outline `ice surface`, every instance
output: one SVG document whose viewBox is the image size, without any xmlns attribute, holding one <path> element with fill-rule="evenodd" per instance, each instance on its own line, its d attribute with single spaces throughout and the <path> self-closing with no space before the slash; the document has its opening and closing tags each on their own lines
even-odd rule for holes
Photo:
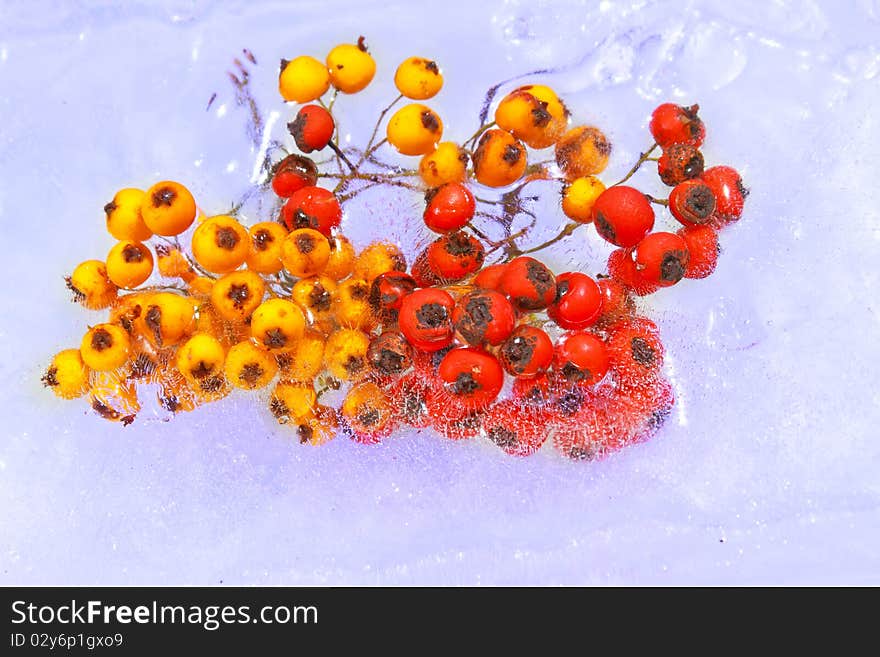
<svg viewBox="0 0 880 657">
<path fill-rule="evenodd" d="M 130 3 L 3 3 L 0 9 L 0 214 L 4 311 L 0 320 L 2 439 L 0 446 L 0 584 L 318 583 L 353 584 L 880 583 L 880 458 L 877 386 L 880 219 L 877 208 L 880 9 L 876 2 L 603 2 L 594 3 L 518 2 L 377 3 L 134 2 Z M 389 80 L 398 61 L 414 53 L 441 61 L 448 85 L 436 100 L 453 139 L 471 134 L 485 88 L 540 68 L 556 71 L 539 77 L 558 89 L 581 121 L 595 121 L 614 139 L 616 151 L 605 178 L 615 180 L 647 144 L 646 118 L 658 100 L 698 101 L 709 127 L 706 158 L 740 168 L 752 190 L 743 220 L 724 234 L 721 264 L 712 278 L 667 289 L 645 306 L 661 325 L 679 402 L 657 438 L 597 463 L 571 463 L 549 451 L 518 461 L 484 441 L 449 443 L 427 433 L 405 436 L 371 449 L 340 439 L 318 450 L 295 445 L 254 399 L 242 394 L 167 423 L 145 412 L 130 428 L 103 422 L 77 402 L 59 402 L 39 387 L 39 374 L 55 350 L 77 344 L 85 324 L 98 318 L 70 304 L 60 278 L 85 257 L 103 257 L 112 243 L 102 230 L 101 207 L 115 189 L 167 177 L 185 180 L 208 209 L 219 212 L 251 184 L 255 153 L 226 75 L 244 46 L 259 58 L 252 79 L 263 116 L 281 109 L 274 91 L 278 58 L 301 52 L 321 56 L 333 44 L 365 33 L 380 65 L 376 83 L 363 94 L 339 102 L 345 132 L 362 141 L 376 110 L 393 97 Z M 427 238 L 400 217 L 418 217 L 418 199 L 376 197 L 345 220 L 362 244 L 374 230 L 407 240 Z M 607 250 L 586 232 L 574 235 L 555 263 L 599 267 Z"/>
</svg>

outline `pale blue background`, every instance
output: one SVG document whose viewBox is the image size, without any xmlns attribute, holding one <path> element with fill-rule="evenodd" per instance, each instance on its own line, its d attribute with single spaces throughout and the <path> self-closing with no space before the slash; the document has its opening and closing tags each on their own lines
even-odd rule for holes
<svg viewBox="0 0 880 657">
<path fill-rule="evenodd" d="M 130 2 L 6 2 L 0 4 L 0 299 L 0 584 L 707 584 L 880 583 L 880 510 L 877 275 L 880 70 L 878 1 L 561 3 L 513 2 L 375 3 Z M 39 375 L 54 351 L 77 344 L 85 324 L 99 318 L 70 304 L 61 279 L 81 258 L 103 257 L 112 243 L 102 229 L 101 207 L 116 189 L 168 177 L 185 180 L 209 211 L 219 212 L 250 184 L 254 156 L 225 73 L 244 46 L 261 62 L 251 70 L 261 110 L 283 112 L 274 90 L 277 59 L 303 53 L 316 55 L 365 33 L 381 70 L 368 92 L 339 104 L 344 130 L 362 143 L 378 108 L 394 95 L 389 82 L 397 62 L 414 53 L 440 60 L 449 83 L 435 102 L 454 140 L 472 133 L 483 92 L 491 84 L 540 67 L 565 69 L 539 78 L 558 88 L 580 120 L 600 124 L 616 143 L 608 180 L 623 172 L 647 143 L 646 120 L 653 106 L 664 100 L 700 101 L 709 129 L 706 158 L 740 168 L 752 189 L 744 220 L 723 236 L 724 255 L 714 277 L 664 291 L 646 311 L 659 319 L 670 354 L 666 365 L 680 402 L 658 438 L 599 463 L 568 463 L 550 451 L 516 461 L 482 440 L 456 445 L 427 434 L 402 437 L 374 449 L 339 440 L 321 449 L 300 447 L 272 423 L 261 403 L 242 395 L 167 423 L 148 410 L 128 429 L 103 422 L 78 402 L 60 402 L 40 388 Z M 425 239 L 418 227 L 418 198 L 376 198 L 347 214 L 346 227 L 362 244 L 377 231 L 402 240 Z M 557 266 L 598 267 L 607 250 L 586 232 L 555 256 Z M 545 232 L 552 233 L 561 220 L 548 209 Z"/>
</svg>

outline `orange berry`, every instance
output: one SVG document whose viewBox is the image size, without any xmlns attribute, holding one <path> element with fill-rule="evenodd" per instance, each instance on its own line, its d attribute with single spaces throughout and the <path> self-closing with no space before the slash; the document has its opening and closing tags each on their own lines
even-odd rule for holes
<svg viewBox="0 0 880 657">
<path fill-rule="evenodd" d="M 612 149 L 611 143 L 599 129 L 589 126 L 576 126 L 563 135 L 556 144 L 555 157 L 558 165 L 568 180 L 573 180 L 580 177 L 599 174 L 606 168 Z"/>
<path fill-rule="evenodd" d="M 197 262 L 205 269 L 214 273 L 228 273 L 238 268 L 246 259 L 250 249 L 250 241 L 247 229 L 231 216 L 222 215 L 209 218 L 199 224 L 192 236 L 192 252 Z"/>
<path fill-rule="evenodd" d="M 152 273 L 154 263 L 152 254 L 149 248 L 140 242 L 125 240 L 117 243 L 110 251 L 107 257 L 106 266 L 108 277 L 116 286 L 123 288 L 134 288 L 145 282 Z"/>
<path fill-rule="evenodd" d="M 162 181 L 151 186 L 147 191 L 142 201 L 141 208 L 141 213 L 144 223 L 154 233 L 165 236 L 173 236 L 184 232 L 194 222 L 196 215 L 196 206 L 194 198 L 188 189 L 179 183 L 171 181 Z"/>
<path fill-rule="evenodd" d="M 527 163 L 526 151 L 524 145 L 507 132 L 499 129 L 490 129 L 484 133 L 473 156 L 474 175 L 479 183 L 491 187 L 503 187 L 511 184 L 521 178 L 525 171 Z"/>
</svg>

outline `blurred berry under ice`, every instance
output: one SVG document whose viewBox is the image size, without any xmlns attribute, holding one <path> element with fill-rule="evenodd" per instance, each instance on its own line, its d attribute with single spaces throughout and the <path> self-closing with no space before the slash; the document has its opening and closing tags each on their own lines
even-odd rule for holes
<svg viewBox="0 0 880 657">
<path fill-rule="evenodd" d="M 0 326 L 3 432 L 0 444 L 0 584 L 551 584 L 880 583 L 880 471 L 877 315 L 880 219 L 872 192 L 879 167 L 880 2 L 862 0 L 843 6 L 825 2 L 509 2 L 486 3 L 363 3 L 132 2 L 6 3 L 0 9 L 0 135 L 0 199 L 6 308 Z M 449 139 L 465 139 L 478 125 L 478 111 L 487 87 L 542 68 L 551 72 L 522 78 L 556 87 L 579 121 L 599 125 L 615 144 L 606 180 L 621 178 L 650 142 L 646 119 L 660 101 L 699 102 L 708 130 L 706 162 L 737 167 L 752 190 L 742 220 L 722 234 L 723 252 L 715 275 L 657 293 L 642 306 L 661 328 L 677 400 L 672 416 L 655 438 L 598 462 L 569 462 L 549 449 L 527 459 L 510 458 L 485 440 L 453 442 L 415 431 L 369 449 L 342 438 L 318 449 L 297 445 L 252 395 L 240 394 L 172 419 L 148 406 L 129 428 L 102 421 L 84 403 L 59 401 L 40 387 L 39 376 L 53 352 L 77 344 L 85 326 L 100 317 L 71 304 L 61 278 L 85 257 L 101 257 L 113 243 L 102 227 L 101 206 L 116 189 L 168 178 L 184 181 L 208 211 L 222 212 L 259 178 L 260 133 L 246 131 L 250 107 L 238 103 L 226 73 L 245 47 L 254 53 L 250 84 L 266 127 L 279 133 L 289 115 L 277 95 L 277 61 L 298 53 L 316 54 L 365 34 L 380 71 L 364 93 L 338 101 L 345 140 L 364 144 L 378 112 L 396 94 L 389 79 L 407 55 L 429 56 L 441 63 L 447 84 L 431 104 L 443 115 Z M 377 235 L 407 242 L 418 239 L 419 197 L 376 193 L 349 209 L 343 226 L 360 248 Z M 554 252 L 553 266 L 598 271 L 608 250 L 591 230 L 583 230 Z M 564 217 L 548 210 L 550 219 L 532 239 L 536 243 L 557 231 Z M 634 179 L 650 193 L 651 170 Z"/>
</svg>

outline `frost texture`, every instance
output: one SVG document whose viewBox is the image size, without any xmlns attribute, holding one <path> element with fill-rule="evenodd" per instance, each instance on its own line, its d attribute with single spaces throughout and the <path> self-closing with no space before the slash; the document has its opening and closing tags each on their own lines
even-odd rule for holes
<svg viewBox="0 0 880 657">
<path fill-rule="evenodd" d="M 400 34 L 424 35 L 425 9 L 408 3 L 391 25 L 377 5 L 326 13 L 323 4 L 129 3 L 124 14 L 110 3 L 81 3 L 50 11 L 33 5 L 8 5 L 0 16 L 3 146 L 0 150 L 0 217 L 5 247 L 6 308 L 0 329 L 4 439 L 0 445 L 0 583 L 32 583 L 880 583 L 880 476 L 878 470 L 877 314 L 880 219 L 874 194 L 880 138 L 876 1 L 839 6 L 816 2 L 756 3 L 753 11 L 714 1 L 682 3 L 455 3 L 431 20 L 437 39 L 399 39 Z M 127 429 L 105 423 L 77 403 L 57 401 L 38 387 L 41 370 L 56 349 L 77 344 L 85 324 L 98 318 L 68 304 L 61 277 L 84 257 L 103 257 L 112 242 L 102 231 L 101 206 L 116 188 L 163 177 L 181 178 L 216 212 L 260 177 L 253 164 L 260 148 L 242 128 L 248 107 L 238 105 L 225 75 L 240 47 L 251 47 L 260 62 L 251 80 L 266 121 L 281 126 L 274 89 L 277 60 L 296 51 L 320 55 L 339 39 L 365 34 L 379 61 L 380 76 L 369 91 L 341 103 L 344 131 L 361 143 L 376 111 L 391 97 L 390 72 L 406 55 L 423 54 L 442 62 L 448 85 L 436 102 L 452 139 L 472 132 L 484 88 L 541 67 L 559 70 L 540 77 L 558 89 L 580 121 L 599 124 L 616 144 L 606 179 L 619 178 L 647 144 L 646 117 L 658 100 L 699 101 L 708 125 L 707 162 L 737 166 L 752 189 L 744 219 L 722 236 L 723 254 L 714 276 L 659 293 L 646 312 L 659 321 L 667 349 L 666 368 L 679 400 L 668 423 L 656 438 L 599 463 L 570 463 L 550 452 L 511 460 L 485 441 L 455 443 L 417 434 L 370 449 L 341 440 L 319 449 L 300 447 L 275 426 L 262 406 L 244 394 L 166 423 L 146 413 Z M 373 230 L 403 241 L 426 238 L 418 226 L 419 201 L 376 192 L 363 212 L 345 221 L 362 245 Z M 599 269 L 607 250 L 586 230 L 556 253 L 554 265 Z M 635 181 L 651 191 L 647 172 Z"/>
</svg>

